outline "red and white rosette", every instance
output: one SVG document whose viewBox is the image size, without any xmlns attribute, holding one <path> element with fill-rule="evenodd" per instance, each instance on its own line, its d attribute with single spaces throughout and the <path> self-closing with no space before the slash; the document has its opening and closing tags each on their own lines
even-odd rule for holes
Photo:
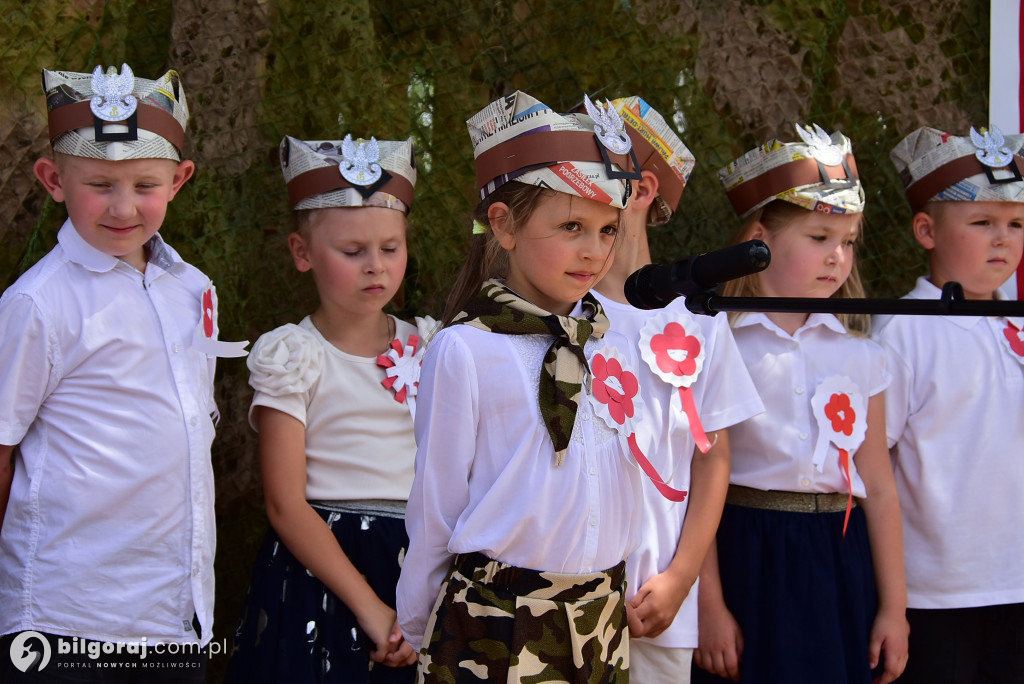
<svg viewBox="0 0 1024 684">
<path fill-rule="evenodd" d="M 706 453 L 711 446 L 698 414 L 691 388 L 702 370 L 705 357 L 705 341 L 697 322 L 691 317 L 671 312 L 663 312 L 647 320 L 640 332 L 639 345 L 641 356 L 655 375 L 678 389 L 679 407 L 687 422 L 696 444 L 702 453 Z"/>
<path fill-rule="evenodd" d="M 439 327 L 432 317 L 416 318 L 418 334 L 410 335 L 405 345 L 398 339 L 393 339 L 387 352 L 377 357 L 377 365 L 385 369 L 386 377 L 380 383 L 387 389 L 392 390 L 396 401 L 407 405 L 411 416 L 415 420 L 416 403 L 415 398 L 417 394 L 423 356 L 427 343 Z"/>
<path fill-rule="evenodd" d="M 1007 324 L 1003 331 L 1002 340 L 1012 356 L 1020 363 L 1024 365 L 1024 333 L 1019 325 L 1012 320 L 1007 319 Z"/>
<path fill-rule="evenodd" d="M 823 472 L 830 444 L 835 444 L 839 453 L 839 467 L 849 491 L 848 502 L 843 531 L 844 536 L 852 507 L 852 481 L 850 473 L 850 452 L 855 451 L 864 440 L 867 427 L 867 400 L 855 383 L 847 376 L 831 376 L 824 379 L 817 387 L 811 401 L 812 410 L 818 426 L 818 437 L 812 461 L 818 472 Z"/>
<path fill-rule="evenodd" d="M 688 492 L 670 487 L 661 477 L 639 447 L 635 432 L 636 423 L 643 410 L 643 401 L 639 393 L 639 384 L 637 376 L 629 370 L 625 359 L 615 348 L 604 346 L 590 360 L 592 377 L 591 388 L 591 403 L 597 416 L 618 433 L 623 448 L 632 454 L 640 467 L 662 495 L 673 502 L 683 502 Z"/>
<path fill-rule="evenodd" d="M 231 342 L 218 340 L 219 329 L 217 323 L 217 297 L 215 288 L 211 283 L 201 296 L 201 306 L 202 310 L 199 324 L 195 328 L 191 345 L 196 350 L 209 356 L 226 358 L 241 357 L 249 354 L 245 349 L 249 341 Z"/>
</svg>

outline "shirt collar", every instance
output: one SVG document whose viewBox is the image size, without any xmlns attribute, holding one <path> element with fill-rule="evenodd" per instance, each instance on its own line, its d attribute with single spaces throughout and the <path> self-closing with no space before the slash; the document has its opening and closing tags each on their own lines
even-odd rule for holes
<svg viewBox="0 0 1024 684">
<path fill-rule="evenodd" d="M 805 331 L 821 326 L 839 334 L 844 334 L 848 331 L 834 314 L 828 313 L 814 313 L 810 314 L 807 321 L 791 336 L 774 323 L 764 312 L 747 312 L 738 318 L 733 327 L 740 328 L 755 325 L 759 325 L 782 336 L 797 338 Z"/>
<path fill-rule="evenodd" d="M 905 297 L 910 299 L 927 300 L 936 300 L 940 299 L 942 293 L 941 289 L 929 281 L 928 276 L 922 276 L 917 279 L 914 289 Z M 942 315 L 941 317 L 966 330 L 969 330 L 982 321 L 984 317 L 976 316 Z M 1000 291 L 997 290 L 995 294 L 997 299 L 1005 299 Z M 1009 320 L 1019 323 L 1020 319 L 1014 318 Z"/>
<path fill-rule="evenodd" d="M 71 261 L 95 272 L 108 272 L 123 261 L 119 258 L 102 252 L 85 241 L 74 227 L 69 218 L 58 231 L 58 242 Z M 171 272 L 185 263 L 174 249 L 167 245 L 157 232 L 146 244 L 149 255 L 146 272 L 146 282 L 150 281 L 162 272 Z"/>
</svg>

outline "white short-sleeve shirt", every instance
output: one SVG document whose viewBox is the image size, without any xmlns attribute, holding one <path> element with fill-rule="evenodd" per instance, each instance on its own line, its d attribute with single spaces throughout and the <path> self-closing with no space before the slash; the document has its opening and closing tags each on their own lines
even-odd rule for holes
<svg viewBox="0 0 1024 684">
<path fill-rule="evenodd" d="M 640 332 L 651 318 L 669 311 L 690 335 L 696 330 L 704 340 L 703 367 L 690 388 L 704 431 L 710 432 L 730 427 L 762 411 L 763 406 L 740 356 L 725 315 L 711 317 L 693 314 L 686 309 L 681 296 L 664 309 L 646 311 L 613 301 L 596 293 L 611 321 L 611 329 L 625 336 L 636 349 L 640 360 L 639 379 L 645 407 L 641 429 L 645 434 L 640 441 L 650 453 L 646 454 L 659 469 L 659 473 L 675 488 L 690 491 L 690 469 L 695 447 L 695 440 L 680 405 L 677 388 L 654 374 L 640 352 Z M 644 582 L 667 568 L 675 556 L 690 497 L 679 503 L 668 501 L 646 476 L 643 480 L 643 524 L 640 545 L 627 561 L 628 598 L 632 598 Z M 672 624 L 661 635 L 645 641 L 665 648 L 697 648 L 697 612 L 695 584 Z"/>
<path fill-rule="evenodd" d="M 369 499 L 406 500 L 412 484 L 416 448 L 411 415 L 407 404 L 396 401 L 394 392 L 381 386 L 386 374 L 375 358 L 357 356 L 343 352 L 327 341 L 306 316 L 298 325 L 285 325 L 264 335 L 255 343 L 248 360 L 250 368 L 260 368 L 249 377 L 255 391 L 250 414 L 258 406 L 270 407 L 292 416 L 306 427 L 306 500 L 364 500 Z M 418 330 L 410 324 L 394 318 L 398 339 L 404 343 Z M 288 361 L 273 358 L 288 349 Z"/>
<path fill-rule="evenodd" d="M 822 380 L 834 376 L 850 379 L 865 399 L 884 391 L 891 379 L 885 367 L 885 356 L 874 341 L 847 333 L 839 320 L 832 314 L 812 313 L 803 326 L 790 335 L 761 313 L 742 314 L 734 326 L 734 338 L 767 411 L 729 429 L 732 464 L 730 483 L 765 490 L 817 493 L 851 491 L 855 497 L 866 497 L 865 488 L 854 463 L 855 450 L 848 450 L 851 485 L 847 485 L 840 465 L 839 450 L 834 443 L 829 442 L 821 473 L 812 462 L 819 434 L 818 423 L 812 410 L 812 399 Z"/>
<path fill-rule="evenodd" d="M 909 606 L 913 608 L 959 608 L 1024 602 L 1024 421 L 1020 416 L 1024 398 L 1024 357 L 1013 351 L 1006 330 L 1011 321 L 1019 331 L 1024 321 L 999 317 L 942 316 L 895 316 L 876 322 L 876 337 L 885 350 L 894 380 L 886 395 L 888 437 L 902 509 Z M 920 278 L 908 299 L 939 299 L 941 292 L 925 278 Z M 1024 351 L 1024 343 L 1016 331 L 1018 349 Z"/>
<path fill-rule="evenodd" d="M 211 281 L 155 236 L 149 245 L 151 255 L 144 274 L 123 261 L 92 248 L 67 221 L 58 234 L 58 245 L 3 294 L 0 306 L 0 444 L 20 445 L 0 545 L 0 634 L 29 629 L 100 640 L 194 642 L 193 615 L 198 615 L 205 643 L 212 637 L 215 535 L 214 494 L 210 449 L 214 435 L 212 382 L 215 360 L 191 347 L 194 334 L 201 321 L 203 295 Z"/>
<path fill-rule="evenodd" d="M 397 590 L 397 610 L 402 630 L 413 649 L 418 651 L 430 613 L 455 554 L 477 552 L 519 567 L 563 573 L 584 573 L 607 569 L 621 562 L 638 544 L 642 497 L 639 468 L 623 454 L 617 434 L 596 416 L 584 386 L 571 439 L 562 465 L 556 467 L 553 446 L 540 414 L 537 397 L 541 365 L 552 338 L 545 335 L 503 335 L 460 324 L 440 331 L 428 346 L 422 368 L 415 425 L 417 441 L 416 473 L 405 520 L 411 541 Z M 587 341 L 584 350 L 588 360 L 606 344 L 633 358 L 624 339 L 610 332 L 603 339 Z"/>
</svg>

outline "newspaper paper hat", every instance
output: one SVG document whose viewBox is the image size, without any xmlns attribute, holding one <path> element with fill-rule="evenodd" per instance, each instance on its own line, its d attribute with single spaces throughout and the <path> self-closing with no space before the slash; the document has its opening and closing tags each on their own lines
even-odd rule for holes
<svg viewBox="0 0 1024 684">
<path fill-rule="evenodd" d="M 928 201 L 977 201 L 1024 202 L 1024 180 L 1021 175 L 1024 164 L 1021 153 L 1024 142 L 1024 135 L 1004 135 L 994 126 L 991 131 L 971 129 L 970 137 L 953 136 L 931 127 L 922 127 L 907 136 L 889 154 L 899 173 L 912 209 L 916 214 Z"/>
<path fill-rule="evenodd" d="M 92 73 L 42 70 L 42 83 L 47 102 L 49 135 L 54 152 L 75 156 L 116 161 L 147 158 L 163 158 L 181 161 L 189 110 L 179 76 L 173 69 L 155 80 L 136 78 L 128 64 L 123 64 L 120 74 L 113 65 L 105 71 L 98 65 Z"/>
<path fill-rule="evenodd" d="M 746 153 L 719 171 L 718 175 L 737 214 L 743 219 L 777 198 L 808 209 L 828 213 L 861 213 L 864 208 L 864 194 L 854 159 L 850 140 L 837 130 L 830 136 L 816 124 L 812 127 L 797 125 L 796 130 L 802 142 L 784 143 L 774 139 Z"/>
<path fill-rule="evenodd" d="M 631 192 L 630 180 L 640 179 L 635 153 L 621 118 L 615 110 L 605 104 L 595 105 L 587 98 L 589 114 L 560 114 L 526 93 L 517 91 L 490 104 L 466 122 L 474 148 L 477 184 L 481 201 L 508 181 L 514 180 L 597 201 L 618 208 L 624 208 Z"/>
<path fill-rule="evenodd" d="M 373 206 L 394 209 L 407 214 L 411 208 L 417 175 L 412 138 L 400 141 L 354 139 L 347 134 L 343 140 L 320 140 L 304 141 L 286 135 L 280 146 L 280 161 L 293 211 L 334 207 L 354 207 Z"/>
<path fill-rule="evenodd" d="M 651 172 L 657 177 L 659 184 L 655 205 L 655 212 L 650 221 L 651 225 L 662 225 L 667 222 L 678 205 L 681 196 L 695 165 L 695 158 L 660 113 L 638 96 L 615 99 L 610 103 L 621 115 L 639 161 L 639 169 Z"/>
</svg>

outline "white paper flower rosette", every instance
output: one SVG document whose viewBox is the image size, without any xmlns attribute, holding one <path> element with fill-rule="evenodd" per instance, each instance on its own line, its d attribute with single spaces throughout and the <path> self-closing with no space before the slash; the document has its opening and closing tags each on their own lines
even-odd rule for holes
<svg viewBox="0 0 1024 684">
<path fill-rule="evenodd" d="M 231 342 L 218 340 L 219 328 L 217 321 L 218 302 L 215 288 L 211 283 L 201 297 L 202 314 L 193 334 L 192 345 L 194 349 L 210 356 L 226 358 L 235 358 L 244 356 L 248 353 L 245 348 L 249 341 Z"/>
<path fill-rule="evenodd" d="M 684 500 L 688 492 L 675 489 L 668 485 L 643 453 L 637 442 L 636 427 L 643 413 L 644 405 L 639 389 L 639 382 L 636 374 L 631 371 L 625 357 L 616 348 L 604 346 L 590 359 L 591 377 L 590 401 L 594 411 L 609 427 L 618 433 L 623 450 L 632 454 L 637 464 L 662 495 L 672 501 L 679 502 Z"/>
<path fill-rule="evenodd" d="M 1024 330 L 1021 329 L 1021 320 L 1007 320 L 1007 323 L 1000 338 L 1001 341 L 1012 357 L 1024 366 Z"/>
<path fill-rule="evenodd" d="M 272 396 L 281 396 L 307 391 L 319 377 L 325 362 L 325 355 L 322 345 L 311 332 L 296 324 L 287 324 L 260 336 L 247 359 L 247 365 L 250 372 L 249 384 L 256 390 Z"/>
<path fill-rule="evenodd" d="M 818 472 L 823 472 L 830 443 L 849 454 L 854 452 L 863 442 L 867 427 L 867 400 L 853 381 L 845 376 L 829 376 L 819 383 L 811 400 L 812 411 L 819 429 L 812 462 Z"/>
</svg>

